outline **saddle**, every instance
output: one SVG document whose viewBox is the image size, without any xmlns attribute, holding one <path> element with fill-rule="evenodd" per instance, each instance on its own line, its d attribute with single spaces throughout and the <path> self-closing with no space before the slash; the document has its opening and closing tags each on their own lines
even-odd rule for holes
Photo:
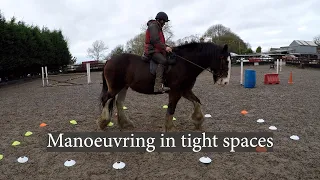
<svg viewBox="0 0 320 180">
<path fill-rule="evenodd" d="M 149 65 L 150 73 L 155 76 L 157 67 L 158 66 L 158 62 L 157 64 L 153 59 L 148 57 L 143 54 L 141 57 L 144 62 L 149 63 Z M 165 73 L 168 73 L 170 70 L 172 66 L 176 64 L 176 58 L 173 53 L 169 53 L 167 57 L 168 63 L 165 68 Z"/>
</svg>

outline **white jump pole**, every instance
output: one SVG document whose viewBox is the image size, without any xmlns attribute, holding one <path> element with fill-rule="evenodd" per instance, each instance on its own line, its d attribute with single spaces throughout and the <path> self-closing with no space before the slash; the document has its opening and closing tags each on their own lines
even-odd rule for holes
<svg viewBox="0 0 320 180">
<path fill-rule="evenodd" d="M 277 59 L 276 64 L 277 62 L 276 66 L 277 64 L 277 68 L 276 71 L 277 69 L 277 74 L 279 74 L 279 59 Z"/>
<path fill-rule="evenodd" d="M 41 67 L 42 75 L 42 82 L 43 88 L 45 86 L 44 81 L 44 67 Z"/>
<path fill-rule="evenodd" d="M 240 84 L 243 85 L 243 60 L 240 60 L 241 68 L 240 80 Z"/>
<path fill-rule="evenodd" d="M 91 83 L 90 70 L 90 63 L 86 63 L 87 77 L 87 81 L 89 85 Z"/>
<path fill-rule="evenodd" d="M 282 59 L 280 59 L 280 73 L 282 70 Z"/>
<path fill-rule="evenodd" d="M 48 79 L 48 75 L 47 66 L 45 66 L 46 82 L 48 86 L 49 84 Z"/>
</svg>

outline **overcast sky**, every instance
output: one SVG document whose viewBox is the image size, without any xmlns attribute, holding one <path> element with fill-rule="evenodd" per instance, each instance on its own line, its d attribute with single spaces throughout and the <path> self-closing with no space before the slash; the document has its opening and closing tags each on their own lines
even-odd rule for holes
<svg viewBox="0 0 320 180">
<path fill-rule="evenodd" d="M 127 41 L 139 33 L 142 24 L 146 23 L 149 17 L 155 17 L 156 13 L 160 11 L 164 11 L 168 14 L 173 26 L 174 40 L 194 34 L 202 34 L 212 25 L 220 23 L 229 28 L 240 36 L 245 42 L 249 42 L 254 50 L 260 45 L 263 51 L 267 50 L 271 47 L 288 46 L 294 39 L 305 40 L 313 40 L 313 37 L 319 34 L 320 20 L 320 0 L 204 0 L 110 0 L 0 0 L 0 9 L 7 19 L 15 16 L 18 20 L 22 20 L 29 24 L 34 24 L 41 27 L 46 26 L 52 29 L 62 29 L 64 36 L 68 38 L 71 53 L 80 61 L 91 60 L 86 55 L 87 49 L 96 40 L 102 40 L 109 46 L 109 53 L 116 45 L 121 44 L 125 45 Z"/>
</svg>

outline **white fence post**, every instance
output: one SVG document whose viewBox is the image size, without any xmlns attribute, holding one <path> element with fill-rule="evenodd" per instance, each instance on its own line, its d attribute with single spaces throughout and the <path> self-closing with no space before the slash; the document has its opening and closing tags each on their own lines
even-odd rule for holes
<svg viewBox="0 0 320 180">
<path fill-rule="evenodd" d="M 277 59 L 276 64 L 277 62 L 276 66 L 277 64 L 276 68 L 277 66 L 276 72 L 277 70 L 277 74 L 279 74 L 279 59 Z"/>
<path fill-rule="evenodd" d="M 240 77 L 241 75 L 240 80 L 240 84 L 243 85 L 243 61 L 241 58 L 240 62 L 241 66 L 241 72 Z"/>
<path fill-rule="evenodd" d="M 91 83 L 90 70 L 90 63 L 86 63 L 87 77 L 87 81 L 89 85 Z"/>
<path fill-rule="evenodd" d="M 45 70 L 46 78 L 46 84 L 49 85 L 48 79 L 48 75 L 47 66 L 45 66 Z"/>
<path fill-rule="evenodd" d="M 44 81 L 44 67 L 41 67 L 42 75 L 42 80 L 43 88 L 45 86 Z"/>
</svg>

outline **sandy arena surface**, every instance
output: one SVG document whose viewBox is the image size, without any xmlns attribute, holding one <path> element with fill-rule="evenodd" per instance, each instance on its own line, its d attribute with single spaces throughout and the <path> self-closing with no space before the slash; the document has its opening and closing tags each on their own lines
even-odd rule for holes
<svg viewBox="0 0 320 180">
<path fill-rule="evenodd" d="M 87 131 L 92 132 L 98 131 L 95 120 L 100 115 L 99 98 L 101 90 L 101 72 L 92 72 L 91 76 L 93 84 L 86 86 L 86 76 L 70 81 L 76 83 L 85 83 L 81 86 L 59 86 L 42 88 L 41 79 L 26 83 L 0 88 L 0 154 L 4 155 L 0 163 L 0 180 L 20 180 L 24 179 L 45 180 L 96 180 L 100 179 L 109 180 L 122 179 L 126 180 L 177 179 L 181 180 L 194 179 L 238 179 L 270 179 L 274 180 L 287 179 L 320 179 L 320 143 L 319 139 L 320 135 L 320 71 L 316 69 L 301 69 L 285 66 L 280 73 L 280 85 L 263 85 L 263 74 L 276 71 L 270 70 L 268 65 L 244 67 L 254 69 L 257 73 L 257 87 L 252 89 L 246 89 L 239 85 L 240 75 L 240 66 L 235 66 L 232 70 L 231 85 L 224 87 L 213 85 L 211 76 L 207 71 L 200 75 L 194 88 L 195 93 L 203 103 L 202 110 L 204 114 L 211 114 L 213 118 L 206 118 L 203 126 L 205 131 L 216 132 L 242 132 L 271 131 L 267 128 L 272 125 L 278 128 L 274 133 L 274 152 L 264 153 L 202 153 L 110 153 L 106 152 L 76 153 L 60 153 L 46 152 L 46 145 L 44 139 L 47 132 Z M 168 100 L 167 94 L 154 96 L 139 94 L 129 90 L 125 103 L 127 115 L 134 122 L 136 127 L 133 131 L 140 132 L 162 131 L 165 111 L 162 107 Z M 190 118 L 193 106 L 187 99 L 180 99 L 175 115 L 176 119 L 175 123 L 179 131 L 190 131 L 194 127 Z M 122 161 L 126 163 L 126 167 L 121 170 L 112 169 L 112 164 L 117 161 Z M 209 156 L 212 160 L 212 164 L 205 166 L 198 161 L 201 156 Z M 29 160 L 26 164 L 19 164 L 16 159 L 21 156 L 28 156 Z M 69 159 L 76 160 L 76 165 L 68 168 L 64 166 L 64 162 Z M 291 70 L 293 74 L 293 85 L 287 84 Z M 295 134 L 301 137 L 299 141 L 292 140 L 288 137 Z M 69 76 L 53 77 L 48 78 L 67 80 Z M 68 122 L 73 118 L 79 123 L 73 126 Z M 119 131 L 116 123 L 108 131 Z M 15 147 L 11 146 L 13 141 L 21 141 L 20 145 Z M 24 137 L 25 131 L 33 131 L 32 136 Z M 239 113 L 244 109 L 249 112 L 245 117 Z M 265 123 L 260 124 L 255 121 L 260 118 L 265 119 Z M 49 125 L 41 129 L 38 125 L 43 122 Z"/>
</svg>

